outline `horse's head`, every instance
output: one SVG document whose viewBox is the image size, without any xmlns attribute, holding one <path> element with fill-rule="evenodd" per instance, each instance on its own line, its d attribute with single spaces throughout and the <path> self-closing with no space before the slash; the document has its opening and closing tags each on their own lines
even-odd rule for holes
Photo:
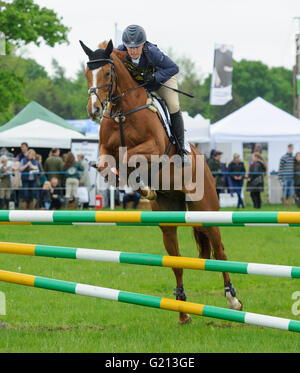
<svg viewBox="0 0 300 373">
<path fill-rule="evenodd" d="M 101 117 L 105 104 L 113 93 L 114 87 L 114 65 L 111 56 L 113 49 L 113 44 L 111 40 L 107 44 L 103 43 L 100 45 L 106 48 L 100 48 L 94 51 L 89 48 L 81 41 L 79 41 L 84 51 L 89 58 L 85 74 L 88 83 L 89 93 L 90 95 L 87 107 L 87 111 L 91 119 L 96 120 Z"/>
</svg>

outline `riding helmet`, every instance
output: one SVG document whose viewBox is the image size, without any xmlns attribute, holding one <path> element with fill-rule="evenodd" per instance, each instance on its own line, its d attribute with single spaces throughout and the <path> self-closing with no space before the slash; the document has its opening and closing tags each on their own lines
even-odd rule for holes
<svg viewBox="0 0 300 373">
<path fill-rule="evenodd" d="M 129 25 L 124 31 L 122 36 L 122 40 L 123 44 L 127 47 L 133 47 L 131 48 L 139 47 L 145 43 L 146 41 L 146 35 L 145 31 L 141 26 L 135 25 Z"/>
</svg>

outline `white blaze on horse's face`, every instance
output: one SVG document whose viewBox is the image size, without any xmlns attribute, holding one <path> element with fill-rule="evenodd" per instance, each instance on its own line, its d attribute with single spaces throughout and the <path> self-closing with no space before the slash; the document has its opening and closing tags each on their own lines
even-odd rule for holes
<svg viewBox="0 0 300 373">
<path fill-rule="evenodd" d="M 91 113 L 93 118 L 97 118 L 97 119 L 102 116 L 102 110 L 101 105 L 96 95 L 92 93 L 91 98 Z M 92 73 L 92 88 L 97 87 L 98 85 L 98 78 L 97 80 L 98 72 L 103 68 L 101 67 L 91 71 Z M 98 95 L 98 91 L 97 89 L 97 93 Z"/>
</svg>

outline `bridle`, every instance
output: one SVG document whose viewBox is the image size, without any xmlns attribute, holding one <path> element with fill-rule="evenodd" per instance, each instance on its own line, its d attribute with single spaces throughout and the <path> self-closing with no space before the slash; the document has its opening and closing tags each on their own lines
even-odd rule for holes
<svg viewBox="0 0 300 373">
<path fill-rule="evenodd" d="M 89 88 L 88 92 L 89 96 L 93 94 L 95 94 L 101 105 L 103 111 L 106 107 L 108 102 L 112 101 L 113 100 L 114 80 L 115 82 L 115 91 L 117 91 L 118 79 L 115 69 L 113 60 L 111 59 L 94 59 L 96 60 L 91 60 L 87 62 L 88 67 L 90 68 L 89 64 L 90 65 L 94 63 L 100 63 L 99 67 L 101 67 L 109 63 L 111 66 L 110 74 L 111 78 L 110 82 L 101 86 L 98 86 Z M 103 102 L 97 92 L 98 89 L 102 89 L 108 87 L 109 87 L 108 95 L 106 100 Z"/>
<path fill-rule="evenodd" d="M 133 88 L 131 88 L 122 93 L 118 95 L 114 95 L 114 91 L 117 92 L 118 82 L 118 77 L 115 68 L 114 63 L 112 59 L 94 59 L 96 60 L 91 60 L 87 62 L 87 66 L 94 63 L 100 63 L 99 68 L 109 63 L 111 67 L 110 73 L 111 79 L 109 83 L 99 86 L 89 88 L 88 93 L 90 97 L 91 94 L 95 94 L 100 103 L 103 110 L 104 110 L 110 101 L 114 107 L 121 98 L 130 92 L 146 85 L 148 83 L 143 83 Z M 102 89 L 108 87 L 109 87 L 108 95 L 105 101 L 102 101 L 97 92 L 98 89 Z M 132 111 L 121 115 L 126 116 Z M 115 91 L 114 88 L 114 81 L 115 83 Z M 111 119 L 114 117 L 110 115 Z M 144 109 L 144 106 L 140 107 Z"/>
<path fill-rule="evenodd" d="M 91 60 L 87 62 L 88 68 L 90 64 L 98 63 L 100 67 L 104 66 L 109 63 L 111 66 L 110 74 L 111 78 L 110 82 L 106 84 L 100 86 L 92 87 L 88 90 L 88 95 L 95 94 L 101 105 L 103 111 L 108 114 L 110 119 L 115 119 L 119 123 L 120 131 L 120 135 L 122 147 L 125 147 L 125 140 L 123 130 L 123 123 L 126 116 L 141 110 L 148 108 L 152 104 L 146 104 L 130 110 L 126 113 L 122 113 L 120 109 L 115 111 L 113 114 L 113 108 L 118 104 L 119 100 L 123 97 L 128 93 L 132 91 L 140 88 L 148 84 L 145 82 L 135 87 L 129 89 L 122 93 L 118 95 L 114 95 L 114 92 L 117 93 L 118 81 L 118 77 L 115 68 L 113 60 L 109 58 L 99 59 Z M 108 87 L 109 87 L 108 94 L 106 100 L 103 102 L 97 92 L 98 89 L 102 89 Z M 106 109 L 109 102 L 113 103 L 112 104 L 112 109 L 109 111 Z M 115 89 L 113 88 L 115 84 Z"/>
</svg>

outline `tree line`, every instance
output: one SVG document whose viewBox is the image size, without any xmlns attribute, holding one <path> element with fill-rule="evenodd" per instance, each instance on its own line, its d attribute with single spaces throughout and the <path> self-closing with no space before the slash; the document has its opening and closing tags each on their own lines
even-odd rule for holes
<svg viewBox="0 0 300 373">
<path fill-rule="evenodd" d="M 15 116 L 25 105 L 33 100 L 65 119 L 82 119 L 87 118 L 86 106 L 88 98 L 87 85 L 84 74 L 85 66 L 81 66 L 74 78 L 67 78 L 65 69 L 55 60 L 52 61 L 54 73 L 51 77 L 44 68 L 32 59 L 19 57 L 15 55 L 17 49 L 31 42 L 37 45 L 43 40 L 47 45 L 54 46 L 61 43 L 68 43 L 67 35 L 70 28 L 62 24 L 61 18 L 52 10 L 36 5 L 33 0 L 14 0 L 9 2 L 0 0 L 0 29 L 6 36 L 6 56 L 0 56 L 0 126 Z M 270 67 L 259 61 L 242 60 L 233 62 L 232 100 L 223 106 L 211 106 L 209 102 L 211 74 L 204 77 L 198 70 L 194 61 L 184 56 L 171 56 L 179 66 L 180 70 L 178 77 L 179 88 L 194 95 L 194 99 L 181 95 L 180 98 L 182 110 L 187 112 L 193 117 L 199 113 L 213 123 L 241 107 L 259 96 L 289 113 L 293 113 L 293 72 L 283 67 Z"/>
</svg>

